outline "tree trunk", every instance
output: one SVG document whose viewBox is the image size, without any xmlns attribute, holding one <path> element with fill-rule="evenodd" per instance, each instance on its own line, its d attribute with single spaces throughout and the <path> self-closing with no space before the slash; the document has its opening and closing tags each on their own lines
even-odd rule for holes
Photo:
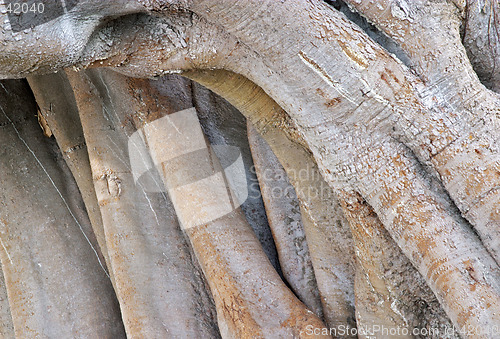
<svg viewBox="0 0 500 339">
<path fill-rule="evenodd" d="M 224 336 L 229 337 L 338 335 L 339 326 L 439 329 L 432 337 L 496 337 L 500 320 L 500 184 L 499 9 L 497 1 L 455 0 L 437 1 L 373 0 L 320 1 L 136 0 L 66 2 L 55 17 L 12 15 L 7 4 L 0 5 L 0 78 L 28 78 L 40 109 L 38 116 L 44 133 L 29 116 L 37 114 L 33 102 L 15 102 L 15 91 L 30 97 L 19 81 L 2 83 L 4 121 L 0 123 L 4 147 L 0 171 L 1 262 L 8 302 L 0 303 L 5 332 L 23 336 L 28 328 L 43 334 L 60 333 L 79 335 L 96 325 L 102 335 L 123 335 L 121 320 L 129 336 Z M 245 130 L 221 125 L 207 107 L 220 107 L 236 117 L 227 124 L 244 125 L 226 103 L 185 80 L 166 81 L 169 73 L 179 73 L 202 84 L 225 98 L 248 119 L 276 155 L 298 196 L 279 203 L 268 195 L 275 182 L 263 180 L 263 173 L 279 165 L 257 151 L 256 134 L 250 134 L 274 241 L 271 237 L 261 199 L 237 200 L 245 195 L 233 186 L 243 178 L 254 180 L 248 169 L 251 164 Z M 237 143 L 247 169 L 232 177 L 223 156 L 220 162 L 208 145 Z M 299 247 L 310 251 L 294 251 L 283 212 L 299 221 L 298 202 L 305 240 Z M 274 244 L 276 242 L 284 277 L 298 296 L 324 319 L 328 328 L 305 308 L 283 282 Z M 176 140 L 173 116 L 183 111 L 179 124 L 193 123 Z M 53 314 L 72 320 L 82 316 L 88 326 L 73 327 Z M 72 299 L 70 286 L 77 286 L 89 297 Z M 316 284 L 294 279 L 302 269 L 302 277 L 315 275 Z M 374 42 L 363 29 L 387 36 Z M 44 226 L 36 237 L 30 230 L 34 221 Z M 95 318 L 106 309 L 106 321 L 97 324 Z M 58 312 L 29 314 L 51 306 Z M 72 66 L 71 72 L 42 76 Z M 84 70 L 106 66 L 127 76 L 107 70 Z M 157 81 L 132 79 L 125 76 L 161 79 Z M 22 261 L 21 270 L 13 269 L 14 261 Z M 68 314 L 65 309 L 68 300 L 74 301 Z M 43 135 L 55 137 L 59 148 Z M 298 268 L 288 264 L 300 257 Z M 259 193 L 256 185 L 244 192 Z M 383 49 L 397 50 L 397 57 Z"/>
</svg>

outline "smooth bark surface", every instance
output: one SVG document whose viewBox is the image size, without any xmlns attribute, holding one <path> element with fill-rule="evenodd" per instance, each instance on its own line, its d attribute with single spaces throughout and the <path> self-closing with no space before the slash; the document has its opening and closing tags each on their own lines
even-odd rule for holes
<svg viewBox="0 0 500 339">
<path fill-rule="evenodd" d="M 93 230 L 106 265 L 106 270 L 114 285 L 113 271 L 109 269 L 111 265 L 107 248 L 101 214 L 99 208 L 93 182 L 88 153 L 76 103 L 73 92 L 64 72 L 49 75 L 29 77 L 28 81 L 40 109 L 39 113 L 49 127 L 50 133 L 54 135 L 62 154 L 76 181 L 86 208 Z"/>
<path fill-rule="evenodd" d="M 109 279 L 100 264 L 96 249 L 97 245 L 76 185 L 54 142 L 44 136 L 36 119 L 36 107 L 25 81 L 4 82 L 0 87 L 3 92 L 0 109 L 2 148 L 0 156 L 1 174 L 1 228 L 2 250 L 0 254 L 10 308 L 16 337 L 52 337 L 56 336 L 79 337 L 123 337 L 124 333 L 118 306 Z M 47 199 L 46 192 L 52 192 L 53 199 Z"/>
<path fill-rule="evenodd" d="M 217 330 L 213 323 L 212 304 L 197 270 L 191 261 L 191 255 L 180 230 L 170 202 L 162 191 L 162 184 L 158 177 L 155 184 L 160 186 L 159 193 L 146 191 L 144 186 L 134 180 L 127 153 L 128 146 L 127 130 L 121 126 L 126 121 L 128 110 L 119 99 L 120 95 L 105 86 L 105 71 L 95 71 L 88 74 L 67 73 L 75 93 L 87 145 L 97 197 L 101 211 L 110 260 L 114 275 L 117 295 L 121 305 L 125 328 L 129 336 L 154 336 L 158 334 L 191 337 L 216 336 Z"/>
<path fill-rule="evenodd" d="M 285 171 L 270 148 L 249 122 L 248 129 L 248 135 L 257 174 L 259 180 L 269 222 L 278 250 L 278 255 L 284 276 L 294 292 L 311 310 L 321 317 L 323 313 L 316 281 L 308 247 L 300 210 L 300 204 L 295 191 L 289 181 Z"/>
<path fill-rule="evenodd" d="M 286 114 L 264 91 L 244 77 L 233 73 L 218 71 L 186 72 L 184 75 L 197 81 L 223 96 L 243 113 L 269 144 L 286 170 L 289 178 L 295 189 L 301 205 L 302 220 L 310 248 L 311 257 L 322 302 L 325 319 L 330 328 L 340 325 L 354 325 L 354 298 L 353 294 L 354 270 L 354 254 L 350 232 L 336 196 L 324 181 L 310 153 L 306 151 L 302 145 L 303 141 L 297 133 L 295 127 Z"/>
<path fill-rule="evenodd" d="M 141 133 L 168 191 L 183 229 L 189 238 L 212 292 L 217 310 L 218 323 L 221 334 L 224 338 L 263 336 L 268 337 L 283 337 L 287 336 L 308 337 L 304 332 L 306 324 L 322 328 L 322 322 L 298 300 L 285 285 L 272 267 L 252 229 L 247 222 L 232 193 L 228 196 L 231 189 L 227 182 L 218 159 L 206 143 L 194 107 L 180 112 L 165 112 L 171 114 L 159 119 L 154 119 L 162 110 L 160 95 L 156 95 L 157 101 L 147 103 L 149 117 L 144 118 L 145 123 Z M 129 81 L 130 90 L 155 91 L 143 82 L 138 82 L 143 86 L 135 88 L 134 81 Z M 138 107 L 145 104 L 139 100 L 130 100 L 129 107 Z M 188 156 L 193 153 L 197 156 L 192 158 Z M 161 145 L 171 145 L 167 149 Z"/>
<path fill-rule="evenodd" d="M 0 276 L 0 322 L 2 325 L 0 328 L 0 335 L 4 338 L 10 338 L 15 337 L 14 325 L 13 324 L 12 314 L 10 308 L 6 285 L 3 272 Z"/>
</svg>

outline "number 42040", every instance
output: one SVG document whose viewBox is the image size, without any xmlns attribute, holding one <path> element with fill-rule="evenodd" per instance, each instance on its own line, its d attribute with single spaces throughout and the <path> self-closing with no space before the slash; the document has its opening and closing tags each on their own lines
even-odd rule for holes
<svg viewBox="0 0 500 339">
<path fill-rule="evenodd" d="M 6 9 L 8 13 L 18 14 L 35 13 L 43 13 L 45 9 L 45 7 L 43 3 L 42 2 L 30 4 L 26 3 L 22 3 L 14 2 L 16 3 L 11 3 L 7 4 Z"/>
</svg>

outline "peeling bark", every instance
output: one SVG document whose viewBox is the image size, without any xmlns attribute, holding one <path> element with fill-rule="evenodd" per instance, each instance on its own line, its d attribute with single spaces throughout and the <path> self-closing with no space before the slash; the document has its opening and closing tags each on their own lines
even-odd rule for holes
<svg viewBox="0 0 500 339">
<path fill-rule="evenodd" d="M 416 270 L 385 229 L 375 213 L 358 194 L 350 192 L 343 192 L 341 196 L 341 203 L 345 214 L 349 222 L 354 239 L 357 263 L 355 291 L 356 301 L 356 318 L 358 328 L 374 329 L 380 326 L 400 335 L 390 337 L 407 338 L 419 337 L 432 338 L 459 338 L 458 333 L 451 330 L 453 326 L 433 293 L 429 288 L 423 278 Z M 365 337 L 371 337 L 369 332 Z"/>
<path fill-rule="evenodd" d="M 457 7 L 452 2 L 434 3 L 416 3 L 387 0 L 379 2 L 378 6 L 366 2 L 358 3 L 350 1 L 357 9 L 399 43 L 410 58 L 418 75 L 426 86 L 416 86 L 416 98 L 425 109 L 426 114 L 421 115 L 418 122 L 424 129 L 420 129 L 417 137 L 408 129 L 403 139 L 416 153 L 422 161 L 428 160 L 430 166 L 435 169 L 451 197 L 466 219 L 474 225 L 483 242 L 495 259 L 500 263 L 500 245 L 498 241 L 500 233 L 500 197 L 499 183 L 500 175 L 500 145 L 498 133 L 500 126 L 499 114 L 500 97 L 482 86 L 468 59 L 460 37 L 460 19 Z M 441 146 L 426 156 L 427 140 Z M 414 145 L 409 139 L 421 139 L 421 146 Z"/>
</svg>

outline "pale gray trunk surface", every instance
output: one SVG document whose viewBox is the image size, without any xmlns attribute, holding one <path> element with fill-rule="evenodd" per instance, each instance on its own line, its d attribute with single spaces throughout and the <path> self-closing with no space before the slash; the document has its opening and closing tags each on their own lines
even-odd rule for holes
<svg viewBox="0 0 500 339">
<path fill-rule="evenodd" d="M 0 84 L 2 93 L 0 110 L 1 140 L 2 147 L 0 157 L 0 195 L 2 203 L 0 207 L 2 249 L 0 253 L 7 291 L 16 337 L 123 337 L 124 333 L 118 306 L 110 281 L 101 265 L 97 250 L 98 246 L 76 184 L 54 142 L 43 135 L 36 119 L 36 107 L 25 81 L 10 81 Z"/>
<path fill-rule="evenodd" d="M 15 114 L 22 103 L 4 102 L 0 123 L 2 144 L 0 164 L 1 260 L 9 306 L 0 303 L 5 330 L 23 334 L 22 322 L 43 333 L 59 330 L 68 335 L 88 329 L 77 327 L 78 312 L 93 325 L 99 312 L 106 313 L 107 321 L 95 325 L 103 333 L 123 334 L 115 297 L 128 335 L 149 336 L 158 333 L 218 336 L 212 302 L 193 257 L 197 258 L 213 295 L 220 333 L 226 337 L 314 336 L 307 326 L 324 327 L 283 284 L 261 199 L 251 199 L 230 214 L 196 227 L 185 227 L 223 209 L 223 203 L 206 211 L 200 203 L 218 195 L 213 185 L 203 197 L 198 183 L 180 195 L 177 182 L 197 173 L 214 174 L 224 168 L 208 153 L 197 159 L 176 159 L 179 172 L 161 161 L 155 182 L 170 192 L 173 208 L 164 194 L 146 192 L 133 175 L 127 150 L 130 135 L 144 127 L 143 139 L 151 143 L 144 158 L 149 163 L 183 146 L 164 131 L 147 128 L 161 117 L 195 106 L 210 143 L 234 144 L 241 149 L 246 166 L 251 165 L 243 119 L 233 109 L 204 89 L 181 79 L 169 83 L 163 75 L 178 72 L 221 94 L 252 123 L 278 158 L 296 191 L 311 261 L 302 268 L 314 272 L 319 296 L 325 321 L 329 327 L 354 323 L 355 314 L 359 325 L 381 322 L 389 326 L 458 327 L 461 336 L 491 338 L 499 335 L 500 315 L 500 72 L 500 9 L 497 0 L 412 1 L 408 0 L 345 1 L 351 9 L 338 1 L 323 1 L 223 0 L 171 0 L 102 1 L 86 0 L 52 21 L 18 32 L 10 25 L 5 4 L 0 4 L 0 78 L 28 77 L 40 109 L 39 121 L 46 135 L 54 135 L 62 152 L 43 133 L 29 114 Z M 22 308 L 29 290 L 32 308 L 74 306 L 73 313 L 43 313 L 29 314 Z M 70 293 L 70 285 L 97 297 L 99 288 L 110 290 L 103 298 L 86 300 Z M 81 72 L 67 71 L 71 83 L 60 84 L 61 75 L 33 76 L 73 66 Z M 158 81 L 132 79 L 103 70 L 81 70 L 88 67 L 110 67 L 128 76 L 162 78 Z M 277 240 L 286 233 L 283 220 L 268 214 Z M 186 255 L 174 263 L 163 258 L 180 251 Z M 177 223 L 177 216 L 193 247 L 193 256 Z M 25 260 L 23 272 L 12 268 L 14 260 Z M 114 311 L 90 312 L 101 303 Z M 324 196 L 311 197 L 310 189 L 324 191 Z M 190 306 L 178 307 L 185 292 Z M 31 233 L 34 221 L 43 226 L 38 233 Z M 182 279 L 172 279 L 170 271 L 181 272 Z M 53 285 L 41 286 L 42 278 L 52 279 Z M 297 175 L 301 169 L 309 170 L 307 179 Z M 285 246 L 276 240 L 281 257 Z M 200 135 L 198 122 L 191 136 Z M 11 92 L 3 84 L 0 93 Z M 227 177 L 223 187 L 230 193 Z M 202 160 L 213 160 L 209 167 Z"/>
</svg>

